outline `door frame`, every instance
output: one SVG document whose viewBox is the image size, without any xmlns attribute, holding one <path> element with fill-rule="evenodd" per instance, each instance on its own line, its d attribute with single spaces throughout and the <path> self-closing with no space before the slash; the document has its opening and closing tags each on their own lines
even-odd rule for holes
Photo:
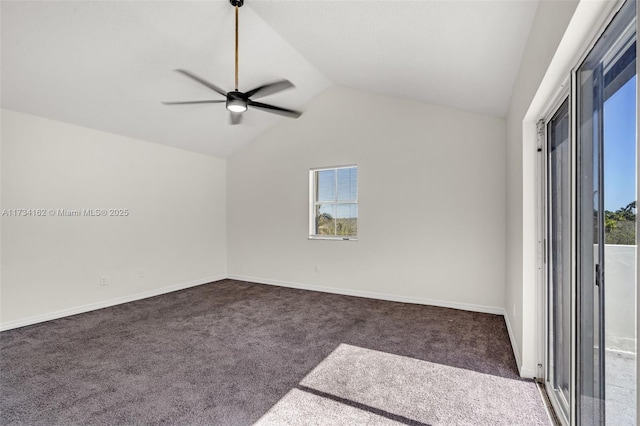
<svg viewBox="0 0 640 426">
<path fill-rule="evenodd" d="M 547 148 L 547 124 L 568 96 L 569 103 L 571 163 L 570 168 L 571 213 L 573 218 L 571 226 L 571 317 L 575 319 L 571 326 L 571 386 L 570 419 L 565 418 L 553 396 L 548 393 L 553 408 L 563 424 L 575 426 L 577 418 L 577 348 L 579 332 L 579 319 L 576 307 L 577 295 L 577 200 L 577 130 L 577 71 L 614 18 L 623 6 L 626 0 L 617 0 L 610 3 L 602 19 L 592 32 L 590 37 L 581 46 L 573 60 L 569 62 L 568 74 L 558 89 L 551 93 L 540 114 L 537 129 L 538 133 L 534 168 L 536 224 L 536 312 L 538 316 L 536 323 L 537 361 L 537 380 L 547 383 L 548 353 L 548 312 L 547 305 L 548 273 L 548 219 L 547 166 L 546 162 Z M 638 407 L 637 415 L 640 420 L 640 392 L 638 392 Z M 640 358 L 638 358 L 638 378 L 640 381 Z M 637 29 L 640 30 L 640 19 L 636 20 Z M 640 61 L 637 61 L 637 71 L 640 71 Z M 640 148 L 637 156 L 640 162 Z M 640 304 L 640 292 L 638 292 L 638 301 Z M 640 263 L 640 250 L 637 256 Z M 640 52 L 640 43 L 636 47 Z M 638 93 L 640 93 L 640 84 L 638 84 Z M 635 323 L 640 321 L 639 315 Z M 638 178 L 640 183 L 640 172 Z"/>
<path fill-rule="evenodd" d="M 543 313 L 539 315 L 538 328 L 538 376 L 548 389 L 547 394 L 556 415 L 563 425 L 569 425 L 576 409 L 575 404 L 575 368 L 576 362 L 575 339 L 576 333 L 574 320 L 571 325 L 571 333 L 569 342 L 571 351 L 570 378 L 569 419 L 565 416 L 555 395 L 549 388 L 548 368 L 550 367 L 549 356 L 549 306 L 548 302 L 549 292 L 550 255 L 549 250 L 549 186 L 550 181 L 548 173 L 548 124 L 567 100 L 569 107 L 569 176 L 570 212 L 573 217 L 576 209 L 575 198 L 575 144 L 574 119 L 573 109 L 575 96 L 573 90 L 572 78 L 568 76 L 554 96 L 537 125 L 538 137 L 536 163 L 535 169 L 537 186 L 536 197 L 538 215 L 537 222 L 537 264 L 538 282 L 542 283 L 538 288 L 538 311 Z M 576 311 L 575 248 L 575 221 L 571 221 L 571 230 L 569 239 L 571 243 L 570 264 L 571 318 L 575 318 Z"/>
</svg>

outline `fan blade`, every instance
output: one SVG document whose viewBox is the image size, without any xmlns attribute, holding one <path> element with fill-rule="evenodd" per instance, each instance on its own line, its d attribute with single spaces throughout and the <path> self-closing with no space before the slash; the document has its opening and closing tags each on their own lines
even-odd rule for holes
<svg viewBox="0 0 640 426">
<path fill-rule="evenodd" d="M 295 87 L 290 81 L 286 80 L 279 81 L 267 84 L 264 85 L 249 91 L 245 93 L 246 97 L 249 98 L 253 97 L 256 98 L 263 97 L 269 95 L 291 88 Z"/>
<path fill-rule="evenodd" d="M 175 71 L 179 72 L 188 77 L 213 90 L 218 93 L 226 97 L 227 93 L 213 84 L 204 79 L 189 71 L 181 69 L 176 69 Z"/>
<path fill-rule="evenodd" d="M 197 104 L 218 103 L 223 103 L 227 101 L 225 100 L 205 100 L 201 101 L 194 101 L 174 102 L 161 102 L 165 105 L 178 105 L 193 104 Z"/>
<path fill-rule="evenodd" d="M 240 123 L 242 119 L 242 113 L 234 112 L 230 112 L 230 124 L 233 125 L 240 124 Z"/>
<path fill-rule="evenodd" d="M 269 112 L 281 115 L 292 118 L 297 118 L 303 114 L 297 111 L 287 109 L 271 105 L 252 101 L 248 99 L 247 103 L 251 106 Z"/>
</svg>

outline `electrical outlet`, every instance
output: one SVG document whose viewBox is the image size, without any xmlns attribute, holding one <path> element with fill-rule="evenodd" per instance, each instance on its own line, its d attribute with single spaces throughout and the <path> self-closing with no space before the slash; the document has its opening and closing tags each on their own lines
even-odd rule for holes
<svg viewBox="0 0 640 426">
<path fill-rule="evenodd" d="M 145 273 L 144 269 L 139 269 L 137 275 L 139 279 L 144 279 L 145 277 Z"/>
<path fill-rule="evenodd" d="M 100 284 L 101 286 L 105 286 L 108 285 L 109 281 L 108 277 L 104 275 L 102 276 L 100 276 Z"/>
<path fill-rule="evenodd" d="M 317 273 L 321 272 L 320 271 L 320 269 L 319 265 L 315 265 L 314 267 L 314 271 Z"/>
</svg>

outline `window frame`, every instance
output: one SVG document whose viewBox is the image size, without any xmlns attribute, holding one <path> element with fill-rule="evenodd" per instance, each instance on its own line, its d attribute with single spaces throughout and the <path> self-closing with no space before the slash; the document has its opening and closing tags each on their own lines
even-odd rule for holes
<svg viewBox="0 0 640 426">
<path fill-rule="evenodd" d="M 332 166 L 312 168 L 309 171 L 309 232 L 308 239 L 313 240 L 355 241 L 359 240 L 356 229 L 356 235 L 343 236 L 339 235 L 322 235 L 316 234 L 316 208 L 318 204 L 345 205 L 351 205 L 355 204 L 357 208 L 359 203 L 358 200 L 359 196 L 358 192 L 358 178 L 356 178 L 356 196 L 355 200 L 333 201 L 318 201 L 317 184 L 316 180 L 317 172 L 332 170 L 336 170 L 336 181 L 337 179 L 337 171 L 343 169 L 350 169 L 354 168 L 358 170 L 357 164 L 347 164 L 349 165 Z M 337 180 L 336 182 L 336 192 L 337 190 Z"/>
</svg>

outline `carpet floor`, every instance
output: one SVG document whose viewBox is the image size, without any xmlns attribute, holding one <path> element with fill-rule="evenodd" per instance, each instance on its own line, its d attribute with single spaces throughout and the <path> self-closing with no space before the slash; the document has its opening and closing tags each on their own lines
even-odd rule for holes
<svg viewBox="0 0 640 426">
<path fill-rule="evenodd" d="M 0 423 L 4 425 L 121 425 L 137 424 L 216 425 L 356 425 L 550 425 L 544 406 L 533 381 L 519 379 L 503 316 L 436 307 L 390 302 L 226 280 L 169 294 L 0 333 Z"/>
</svg>

